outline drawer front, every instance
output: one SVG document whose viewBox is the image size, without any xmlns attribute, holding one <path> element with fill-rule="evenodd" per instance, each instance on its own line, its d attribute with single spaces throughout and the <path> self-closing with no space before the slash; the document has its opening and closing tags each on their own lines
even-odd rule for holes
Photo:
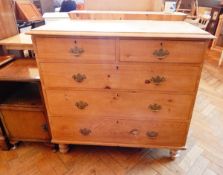
<svg viewBox="0 0 223 175">
<path fill-rule="evenodd" d="M 170 95 L 166 94 L 146 93 L 139 93 L 107 91 L 81 91 L 51 90 L 47 90 L 46 94 L 47 100 L 48 105 L 49 115 L 54 116 L 84 116 L 82 117 L 91 116 L 92 118 L 99 117 L 106 117 L 123 118 L 146 119 L 154 120 L 159 119 L 163 120 L 168 119 L 174 119 L 185 120 L 189 119 L 189 116 L 193 102 L 193 96 L 189 95 Z"/>
<path fill-rule="evenodd" d="M 75 118 L 71 117 L 62 118 L 60 117 L 50 117 L 50 121 L 52 134 L 52 140 L 57 142 L 61 141 L 62 142 L 64 141 L 72 143 L 93 143 L 97 144 L 110 143 L 111 145 L 122 144 L 140 146 L 176 146 L 180 147 L 184 146 L 186 137 L 187 129 L 187 123 L 183 123 L 159 122 L 131 120 L 117 119 L 97 119 L 99 120 L 91 119 L 84 119 L 80 117 Z"/>
<path fill-rule="evenodd" d="M 159 64 L 141 65 L 122 65 L 118 66 L 106 64 L 83 64 L 79 65 L 75 64 L 59 63 L 41 63 L 40 66 L 43 83 L 45 87 L 59 87 L 61 88 L 66 87 L 80 89 L 113 89 L 136 90 L 175 91 L 184 92 L 192 92 L 196 90 L 197 81 L 199 77 L 200 73 L 200 67 L 174 65 L 170 66 L 166 65 L 161 67 Z"/>
<path fill-rule="evenodd" d="M 200 63 L 203 61 L 203 57 L 206 45 L 205 42 L 187 41 L 178 41 L 146 40 L 120 40 L 120 61 L 135 62 L 162 62 L 183 63 Z"/>
<path fill-rule="evenodd" d="M 105 62 L 114 62 L 115 60 L 115 40 L 109 39 L 94 39 L 62 38 L 42 38 L 36 37 L 38 59 L 41 60 L 54 61 L 60 61 L 58 60 L 65 61 L 63 60 L 69 61 L 86 62 L 84 61 L 92 62 L 90 61 Z"/>
</svg>

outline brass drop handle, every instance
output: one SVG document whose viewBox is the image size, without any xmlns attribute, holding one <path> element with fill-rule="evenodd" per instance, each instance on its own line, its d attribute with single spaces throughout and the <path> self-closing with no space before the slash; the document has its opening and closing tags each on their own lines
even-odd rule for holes
<svg viewBox="0 0 223 175">
<path fill-rule="evenodd" d="M 162 76 L 158 76 L 160 75 L 153 77 L 149 80 L 149 81 L 155 85 L 157 85 L 157 86 L 166 81 L 166 78 Z"/>
<path fill-rule="evenodd" d="M 132 129 L 129 133 L 132 135 L 137 136 L 135 135 L 139 135 L 139 133 L 140 133 L 138 129 Z"/>
<path fill-rule="evenodd" d="M 150 106 L 149 104 L 149 109 L 153 112 L 157 112 L 161 110 L 162 108 L 162 106 L 158 104 L 151 104 Z"/>
<path fill-rule="evenodd" d="M 163 43 L 160 43 L 161 47 L 161 48 L 154 51 L 153 54 L 156 58 L 160 60 L 164 59 L 168 56 L 170 55 L 169 51 L 163 48 Z"/>
<path fill-rule="evenodd" d="M 82 128 L 84 129 L 80 129 L 80 133 L 85 136 L 87 136 L 91 134 L 91 130 L 86 128 Z"/>
<path fill-rule="evenodd" d="M 79 109 L 83 110 L 84 109 L 88 106 L 88 103 L 87 103 L 83 101 L 78 101 L 80 102 L 76 102 L 75 106 Z"/>
<path fill-rule="evenodd" d="M 85 74 L 78 73 L 72 76 L 72 77 L 76 82 L 81 83 L 87 78 Z"/>
<path fill-rule="evenodd" d="M 75 47 L 70 49 L 70 51 L 74 56 L 79 57 L 83 52 L 84 54 L 84 49 L 76 46 Z"/>
<path fill-rule="evenodd" d="M 159 134 L 157 133 L 159 132 L 152 131 L 148 131 L 146 134 L 148 138 L 153 139 L 157 138 Z"/>
</svg>

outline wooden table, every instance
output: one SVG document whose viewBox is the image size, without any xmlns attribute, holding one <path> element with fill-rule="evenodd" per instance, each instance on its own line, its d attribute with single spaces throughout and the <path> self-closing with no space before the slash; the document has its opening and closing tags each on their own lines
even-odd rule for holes
<svg viewBox="0 0 223 175">
<path fill-rule="evenodd" d="M 15 35 L 14 36 L 1 40 L 0 41 L 0 45 L 4 46 L 3 47 L 4 52 L 7 52 L 7 50 L 33 50 L 33 46 L 32 42 L 31 37 L 30 35 L 27 35 L 23 33 L 19 33 L 21 34 Z"/>
<path fill-rule="evenodd" d="M 0 67 L 1 67 L 10 62 L 14 60 L 14 55 L 7 55 L 5 56 L 0 56 Z"/>
<path fill-rule="evenodd" d="M 47 12 L 49 13 L 44 13 L 43 17 L 45 21 L 46 24 L 57 21 L 62 20 L 69 20 L 69 16 L 67 12 L 59 12 L 61 13 L 53 12 Z"/>
<path fill-rule="evenodd" d="M 77 11 L 72 11 L 68 13 L 71 19 L 76 20 L 149 20 L 168 21 L 183 21 L 185 20 L 187 15 L 183 13 L 177 12 L 167 13 L 169 12 L 161 12 L 141 11 L 104 11 L 86 10 L 75 10 Z"/>
<path fill-rule="evenodd" d="M 1 69 L 0 70 L 0 81 L 18 81 L 29 82 L 38 81 L 40 80 L 39 73 L 35 59 L 17 59 Z"/>
</svg>

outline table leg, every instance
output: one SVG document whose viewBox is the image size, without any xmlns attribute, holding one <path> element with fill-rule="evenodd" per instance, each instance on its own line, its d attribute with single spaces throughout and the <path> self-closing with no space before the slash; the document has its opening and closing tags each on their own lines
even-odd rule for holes
<svg viewBox="0 0 223 175">
<path fill-rule="evenodd" d="M 3 55 L 7 55 L 8 53 L 8 52 L 5 46 L 2 46 L 1 49 L 3 53 Z"/>
<path fill-rule="evenodd" d="M 220 67 L 223 61 L 223 52 L 222 50 L 221 56 L 219 61 L 219 65 Z"/>
</svg>

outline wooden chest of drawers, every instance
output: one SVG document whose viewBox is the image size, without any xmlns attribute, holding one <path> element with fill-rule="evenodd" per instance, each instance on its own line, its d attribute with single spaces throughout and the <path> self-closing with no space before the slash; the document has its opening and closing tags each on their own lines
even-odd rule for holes
<svg viewBox="0 0 223 175">
<path fill-rule="evenodd" d="M 47 108 L 52 136 L 52 142 L 59 143 L 62 152 L 67 151 L 66 144 L 83 144 L 156 148 L 171 148 L 171 157 L 176 156 L 176 150 L 183 149 L 185 145 L 200 77 L 205 50 L 208 41 L 213 37 L 207 33 L 185 23 L 148 22 L 136 23 L 140 29 L 144 26 L 144 33 L 138 32 L 138 28 L 134 28 L 134 22 L 125 21 L 119 22 L 112 21 L 104 23 L 102 21 L 92 22 L 78 21 L 67 23 L 70 28 L 66 30 L 46 26 L 32 31 L 40 74 Z M 123 26 L 117 31 L 121 24 L 132 25 L 131 33 L 127 27 L 125 31 Z M 169 32 L 175 25 L 186 29 Z M 157 28 L 148 29 L 149 23 L 156 24 Z M 115 29 L 108 29 L 103 25 L 113 25 Z M 161 29 L 166 24 L 166 33 Z M 105 28 L 106 32 L 103 33 L 100 27 Z M 81 29 L 77 25 L 83 25 Z"/>
</svg>

